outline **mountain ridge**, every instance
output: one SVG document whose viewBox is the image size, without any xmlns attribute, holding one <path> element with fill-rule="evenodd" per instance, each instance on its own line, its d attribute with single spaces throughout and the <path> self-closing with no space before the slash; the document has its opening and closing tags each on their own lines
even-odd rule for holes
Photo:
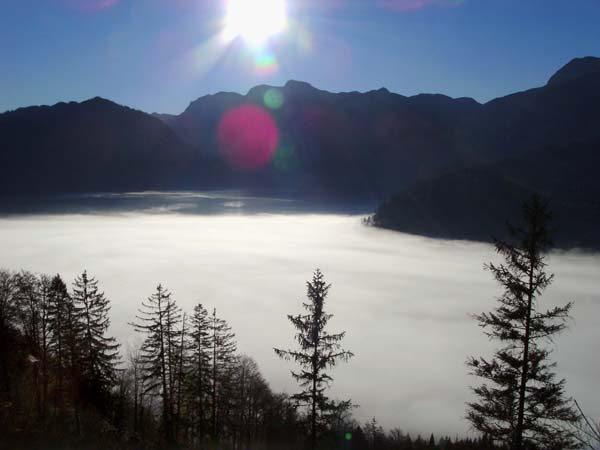
<svg viewBox="0 0 600 450">
<path fill-rule="evenodd" d="M 458 100 L 465 99 L 483 105 L 493 102 L 498 99 L 533 90 L 562 81 L 566 79 L 572 79 L 587 74 L 600 72 L 600 57 L 588 56 L 574 58 L 559 69 L 549 78 L 545 85 L 511 93 L 484 102 L 480 102 L 469 96 L 452 97 L 442 93 L 428 93 L 424 92 L 408 96 L 394 91 L 390 91 L 387 87 L 383 86 L 379 88 L 362 91 L 353 90 L 351 91 L 341 91 L 333 92 L 316 88 L 310 83 L 300 80 L 290 79 L 280 86 L 276 85 L 262 84 L 251 87 L 245 94 L 233 91 L 219 91 L 212 93 L 205 94 L 190 102 L 186 110 L 194 103 L 205 98 L 217 96 L 221 94 L 240 96 L 248 95 L 253 89 L 260 88 L 283 88 L 289 85 L 304 85 L 316 90 L 333 94 L 365 94 L 382 91 L 392 94 L 398 95 L 405 98 L 412 98 L 422 96 L 443 96 L 451 99 Z M 181 114 L 167 113 L 163 113 L 156 111 L 150 113 L 138 108 L 130 107 L 121 103 L 102 96 L 95 96 L 84 100 L 78 101 L 71 100 L 67 101 L 59 101 L 53 104 L 42 104 L 22 106 L 0 112 L 0 115 L 17 111 L 23 109 L 39 107 L 50 107 L 62 104 L 85 103 L 94 100 L 102 100 L 134 110 L 144 112 L 151 115 L 166 116 L 177 116 Z"/>
<path fill-rule="evenodd" d="M 497 175 L 488 177 L 503 185 L 506 181 L 498 171 L 502 161 L 518 159 L 552 146 L 562 148 L 595 145 L 600 139 L 600 62 L 600 58 L 587 57 L 573 59 L 550 77 L 546 85 L 501 97 L 482 104 L 468 97 L 453 98 L 442 94 L 420 94 L 406 97 L 383 88 L 364 92 L 327 92 L 302 81 L 290 80 L 283 86 L 257 85 L 244 94 L 224 92 L 204 96 L 195 100 L 179 115 L 149 114 L 97 96 L 82 102 L 60 102 L 51 106 L 32 106 L 0 114 L 0 163 L 11 170 L 0 182 L 0 195 L 9 196 L 16 193 L 115 191 L 127 189 L 240 189 L 261 191 L 286 196 L 328 196 L 349 201 L 378 203 L 433 184 L 456 183 L 457 196 L 470 194 L 457 187 L 466 182 L 450 174 L 474 172 L 486 183 L 486 177 L 477 171 L 484 167 Z M 250 105 L 258 107 L 272 119 L 277 131 L 276 147 L 266 164 L 244 170 L 232 166 L 224 156 L 216 133 L 226 113 Z M 575 169 L 584 164 L 573 157 L 564 165 L 568 170 L 552 172 L 564 186 L 576 183 Z M 274 103 L 264 98 L 271 90 L 276 91 Z M 443 209 L 438 198 L 430 197 L 430 204 Z M 489 187 L 490 195 L 510 195 Z M 546 167 L 542 159 L 538 170 L 543 174 Z M 484 218 L 479 218 L 474 225 L 483 226 Z"/>
</svg>

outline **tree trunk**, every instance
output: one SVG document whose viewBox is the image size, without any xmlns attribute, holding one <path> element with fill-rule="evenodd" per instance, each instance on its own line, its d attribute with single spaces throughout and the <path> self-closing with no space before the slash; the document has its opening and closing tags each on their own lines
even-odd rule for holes
<svg viewBox="0 0 600 450">
<path fill-rule="evenodd" d="M 203 352 L 199 351 L 198 374 L 198 423 L 197 434 L 200 443 L 204 436 L 204 412 L 203 383 L 203 376 L 204 376 L 202 368 L 202 353 Z M 200 343 L 199 346 L 200 349 Z"/>
<path fill-rule="evenodd" d="M 160 336 L 161 358 L 161 379 L 163 394 L 162 392 L 163 401 L 162 410 L 163 422 L 166 438 L 169 443 L 171 442 L 171 427 L 169 413 L 169 393 L 166 370 L 167 370 L 167 365 L 165 359 L 164 333 L 162 321 L 162 312 L 160 302 L 158 308 L 159 308 L 160 328 Z"/>
<path fill-rule="evenodd" d="M 213 365 L 212 402 L 212 429 L 213 439 L 217 440 L 216 439 L 217 431 L 217 393 L 216 389 L 217 383 L 217 363 L 216 358 L 217 354 L 216 349 L 217 346 L 216 341 L 216 331 L 213 327 Z M 213 321 L 213 326 L 216 326 Z"/>
<path fill-rule="evenodd" d="M 532 258 L 529 276 L 527 299 L 527 312 L 525 328 L 524 347 L 523 353 L 522 368 L 519 390 L 519 396 L 518 413 L 517 426 L 515 432 L 515 450 L 522 450 L 524 420 L 524 416 L 526 389 L 528 378 L 529 354 L 530 334 L 531 316 L 533 297 L 534 294 L 533 289 L 533 258 Z"/>
<path fill-rule="evenodd" d="M 317 352 L 318 346 L 318 341 L 315 335 L 315 348 L 313 356 L 313 371 L 312 402 L 311 425 L 311 449 L 314 450 L 316 449 L 317 438 L 316 433 L 316 425 L 317 403 L 317 383 L 318 371 L 317 360 L 318 356 Z"/>
</svg>

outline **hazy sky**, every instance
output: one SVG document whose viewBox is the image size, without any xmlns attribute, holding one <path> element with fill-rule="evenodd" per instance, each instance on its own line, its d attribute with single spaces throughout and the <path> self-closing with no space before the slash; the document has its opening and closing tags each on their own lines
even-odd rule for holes
<svg viewBox="0 0 600 450">
<path fill-rule="evenodd" d="M 226 0 L 0 0 L 0 111 L 33 104 L 51 104 L 61 100 L 82 100 L 99 95 L 146 111 L 179 113 L 198 96 L 223 90 L 245 92 L 258 83 L 282 84 L 288 79 L 300 79 L 331 91 L 375 89 L 384 86 L 398 93 L 442 92 L 452 96 L 471 96 L 481 101 L 543 84 L 554 71 L 574 57 L 600 54 L 600 0 L 286 0 L 287 27 L 258 50 L 242 39 L 224 40 L 222 34 L 226 18 Z M 273 24 L 272 11 L 263 12 L 258 7 L 243 15 L 242 26 L 264 29 Z M 263 1 L 268 5 L 279 0 L 253 0 L 253 6 Z"/>
<path fill-rule="evenodd" d="M 271 348 L 294 346 L 293 329 L 285 314 L 300 313 L 305 294 L 305 282 L 318 265 L 332 285 L 326 308 L 336 316 L 330 322 L 331 331 L 347 330 L 345 346 L 357 356 L 334 371 L 336 380 L 332 395 L 341 399 L 350 397 L 359 407 L 354 415 L 363 422 L 375 416 L 387 429 L 397 426 L 414 433 L 465 433 L 470 429 L 464 418 L 466 401 L 470 399 L 469 386 L 477 381 L 468 376 L 464 362 L 469 355 L 490 355 L 493 348 L 469 314 L 492 309 L 500 292 L 491 275 L 481 267 L 496 256 L 491 245 L 433 240 L 362 226 L 357 216 L 311 215 L 232 215 L 128 214 L 120 215 L 73 215 L 0 218 L 0 267 L 62 274 L 68 283 L 85 269 L 97 278 L 112 304 L 112 330 L 122 342 L 136 340 L 127 322 L 132 320 L 141 301 L 151 294 L 159 282 L 170 289 L 178 304 L 190 312 L 197 301 L 209 308 L 216 307 L 220 315 L 229 321 L 238 337 L 240 350 L 254 357 L 274 390 L 292 393 L 297 389 L 289 373 L 294 366 L 277 358 Z M 556 339 L 555 354 L 559 376 L 567 378 L 567 395 L 577 397 L 592 418 L 600 419 L 598 318 L 600 314 L 600 256 L 568 253 L 551 257 L 550 268 L 556 275 L 555 283 L 548 289 L 542 304 L 548 307 L 574 301 L 573 316 L 570 329 Z"/>
</svg>

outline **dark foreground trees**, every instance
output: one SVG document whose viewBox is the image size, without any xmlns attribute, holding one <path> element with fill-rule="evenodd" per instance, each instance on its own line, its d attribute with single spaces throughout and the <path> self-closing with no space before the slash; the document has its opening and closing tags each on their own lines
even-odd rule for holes
<svg viewBox="0 0 600 450">
<path fill-rule="evenodd" d="M 553 278 L 545 273 L 543 252 L 548 246 L 545 209 L 535 202 L 526 208 L 527 228 L 513 231 L 521 240 L 515 244 L 497 243 L 505 264 L 488 266 L 505 288 L 498 310 L 477 317 L 491 337 L 499 338 L 504 346 L 490 361 L 472 358 L 469 363 L 474 372 L 485 379 L 485 384 L 475 389 L 480 401 L 470 404 L 469 418 L 482 435 L 479 439 L 421 438 L 395 429 L 387 433 L 374 419 L 362 426 L 353 420 L 351 401 L 334 401 L 325 394 L 333 379 L 329 369 L 354 355 L 340 346 L 345 333 L 331 333 L 328 328 L 332 315 L 325 312 L 325 303 L 330 287 L 319 270 L 307 284 L 307 301 L 303 303 L 305 314 L 287 316 L 295 328 L 296 350 L 275 350 L 280 357 L 295 361 L 300 370 L 292 372 L 302 391 L 292 397 L 272 392 L 253 358 L 239 354 L 231 325 L 198 303 L 191 315 L 186 315 L 169 292 L 161 286 L 144 302 L 135 327 L 144 337 L 140 348 L 132 347 L 125 363 L 119 360 L 117 343 L 108 333 L 109 300 L 99 291 L 97 282 L 85 272 L 68 288 L 62 277 L 0 271 L 0 448 L 123 449 L 159 449 L 301 450 L 308 445 L 333 450 L 420 450 L 562 449 L 574 442 L 573 435 L 558 426 L 560 422 L 572 422 L 575 416 L 563 398 L 564 381 L 555 381 L 544 342 L 564 328 L 570 305 L 541 312 L 538 306 L 540 294 Z M 587 432 L 596 430 L 590 422 Z"/>
<path fill-rule="evenodd" d="M 302 389 L 300 393 L 295 394 L 292 398 L 300 404 L 307 406 L 307 419 L 309 426 L 310 445 L 312 449 L 316 449 L 318 435 L 326 429 L 328 416 L 335 415 L 336 411 L 347 409 L 351 406 L 349 402 L 334 403 L 324 393 L 334 379 L 327 372 L 339 362 L 346 362 L 354 355 L 350 352 L 342 349 L 340 343 L 345 336 L 345 332 L 331 334 L 326 327 L 333 315 L 325 312 L 325 300 L 331 286 L 325 282 L 323 274 L 318 268 L 314 274 L 312 280 L 307 282 L 307 294 L 308 302 L 303 303 L 306 314 L 288 316 L 289 320 L 297 331 L 295 338 L 298 344 L 298 350 L 290 350 L 274 349 L 276 354 L 283 359 L 292 360 L 300 366 L 300 372 L 292 371 L 292 375 Z"/>
<path fill-rule="evenodd" d="M 483 379 L 483 384 L 472 389 L 478 400 L 468 404 L 467 417 L 475 429 L 514 450 L 561 449 L 577 448 L 577 441 L 566 425 L 574 423 L 578 418 L 564 394 L 565 379 L 557 380 L 554 371 L 556 364 L 549 361 L 550 351 L 547 345 L 552 338 L 563 330 L 572 304 L 545 310 L 541 305 L 541 295 L 553 280 L 553 275 L 546 272 L 545 253 L 551 245 L 550 228 L 550 215 L 544 203 L 536 196 L 523 206 L 524 227 L 520 228 L 510 227 L 512 242 L 496 241 L 496 250 L 505 262 L 498 265 L 491 263 L 486 266 L 503 289 L 502 295 L 498 298 L 499 306 L 493 311 L 475 316 L 487 336 L 500 342 L 501 346 L 491 359 L 471 357 L 467 363 L 473 374 Z"/>
<path fill-rule="evenodd" d="M 195 449 L 218 448 L 242 449 L 261 448 L 280 448 L 279 443 L 291 439 L 290 449 L 297 440 L 296 417 L 292 403 L 286 396 L 274 394 L 262 376 L 255 361 L 250 357 L 236 354 L 235 336 L 228 322 L 218 316 L 215 308 L 210 315 L 201 303 L 196 305 L 189 320 L 177 304 L 171 293 L 160 284 L 154 294 L 144 301 L 133 327 L 145 337 L 141 347 L 131 355 L 129 367 L 123 381 L 124 403 L 133 410 L 132 434 L 125 439 L 141 448 L 157 446 L 161 448 L 178 448 L 182 446 Z"/>
<path fill-rule="evenodd" d="M 73 301 L 78 312 L 78 320 L 80 324 L 81 332 L 79 343 L 81 359 L 81 371 L 86 397 L 100 401 L 108 396 L 111 388 L 116 385 L 117 377 L 115 369 L 119 362 L 119 345 L 114 337 L 108 335 L 110 323 L 109 314 L 110 308 L 109 301 L 99 289 L 97 280 L 93 277 L 89 277 L 86 270 L 73 281 L 72 293 Z"/>
<path fill-rule="evenodd" d="M 145 338 L 140 350 L 140 359 L 142 375 L 143 393 L 149 396 L 155 395 L 161 397 L 160 408 L 162 416 L 162 426 L 167 443 L 173 443 L 175 439 L 174 407 L 178 382 L 177 376 L 178 358 L 180 351 L 181 331 L 178 327 L 181 317 L 181 312 L 171 297 L 171 293 L 158 284 L 155 292 L 143 303 L 136 321 L 133 325 L 135 330 L 144 334 Z"/>
<path fill-rule="evenodd" d="M 131 348 L 126 363 L 120 362 L 117 343 L 108 333 L 109 301 L 101 292 L 95 279 L 84 273 L 76 278 L 70 290 L 60 276 L 50 277 L 24 272 L 16 273 L 0 270 L 0 448 L 21 449 L 98 449 L 111 448 L 132 449 L 209 448 L 250 449 L 293 448 L 301 441 L 296 408 L 286 395 L 273 393 L 251 357 L 237 354 L 233 333 L 227 322 L 198 305 L 188 320 L 168 291 L 161 286 L 145 301 L 135 327 L 145 335 L 141 348 Z"/>
<path fill-rule="evenodd" d="M 89 295 L 77 289 L 71 294 L 59 274 L 52 278 L 24 271 L 17 273 L 0 271 L 0 370 L 3 388 L 0 392 L 0 447 L 10 442 L 9 448 L 32 448 L 80 442 L 86 434 L 114 426 L 110 397 L 116 382 L 116 344 L 108 334 L 108 301 L 93 288 L 89 289 Z M 74 286 L 79 285 L 79 277 Z M 96 282 L 90 278 L 94 287 Z"/>
<path fill-rule="evenodd" d="M 191 324 L 189 340 L 189 348 L 188 373 L 186 386 L 189 398 L 190 438 L 194 444 L 200 444 L 205 440 L 210 429 L 208 417 L 209 402 L 211 398 L 211 357 L 212 351 L 211 324 L 208 312 L 201 304 L 196 304 L 191 319 Z"/>
</svg>

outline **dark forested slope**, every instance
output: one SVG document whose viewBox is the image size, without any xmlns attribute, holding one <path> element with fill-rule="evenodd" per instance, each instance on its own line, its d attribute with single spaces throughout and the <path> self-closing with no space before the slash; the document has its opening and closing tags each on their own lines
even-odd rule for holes
<svg viewBox="0 0 600 450">
<path fill-rule="evenodd" d="M 129 189 L 163 188 L 176 187 L 194 160 L 194 154 L 190 146 L 184 142 L 164 123 L 142 112 L 130 109 L 101 98 L 96 98 L 80 103 L 60 103 L 53 106 L 31 107 L 0 114 L 0 166 L 4 169 L 0 182 L 0 194 L 21 193 L 77 192 L 103 190 L 115 191 Z"/>
<path fill-rule="evenodd" d="M 479 168 L 471 168 L 458 171 L 418 184 L 381 204 L 373 218 L 375 224 L 382 227 L 436 237 L 490 241 L 494 237 L 504 237 L 506 232 L 505 221 L 507 217 L 519 217 L 519 206 L 534 193 L 542 196 L 548 203 L 554 217 L 556 243 L 562 247 L 577 247 L 600 248 L 600 237 L 597 232 L 600 221 L 600 181 L 597 170 L 600 160 L 600 140 L 593 142 L 547 147 L 520 157 Z"/>
</svg>

